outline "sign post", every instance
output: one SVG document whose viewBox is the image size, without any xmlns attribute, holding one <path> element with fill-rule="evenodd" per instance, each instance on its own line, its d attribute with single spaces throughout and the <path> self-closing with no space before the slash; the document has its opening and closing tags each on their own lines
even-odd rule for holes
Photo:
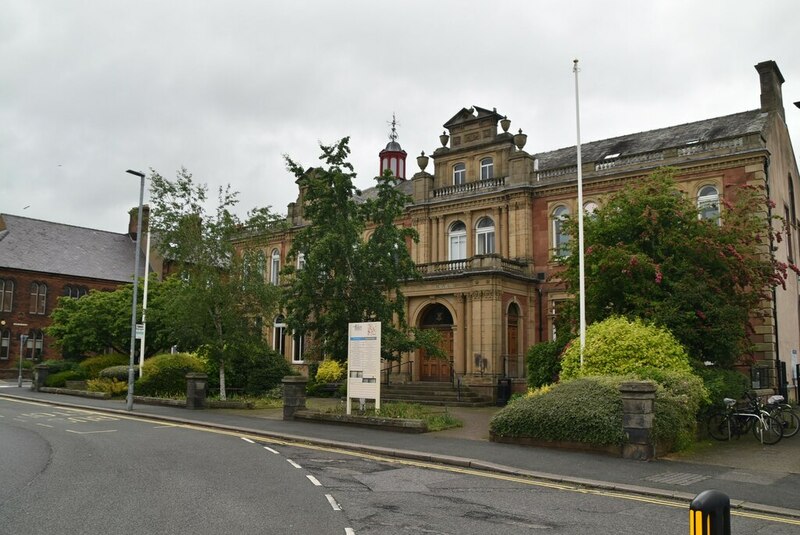
<svg viewBox="0 0 800 535">
<path fill-rule="evenodd" d="M 19 364 L 18 387 L 22 388 L 22 373 L 23 365 L 22 367 L 23 359 L 23 347 L 28 339 L 28 335 L 20 334 Z M 16 327 L 26 327 L 29 325 L 26 323 L 18 323 L 16 322 L 12 324 Z"/>
<path fill-rule="evenodd" d="M 346 413 L 351 415 L 351 400 L 355 398 L 362 399 L 374 399 L 376 409 L 380 409 L 380 360 L 381 338 L 381 322 L 376 322 L 349 323 L 348 334 L 347 398 Z"/>
</svg>

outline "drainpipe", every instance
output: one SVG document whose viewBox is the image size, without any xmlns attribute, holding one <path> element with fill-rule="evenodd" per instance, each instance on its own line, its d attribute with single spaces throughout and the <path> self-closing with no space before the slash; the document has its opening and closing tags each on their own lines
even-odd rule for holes
<svg viewBox="0 0 800 535">
<path fill-rule="evenodd" d="M 780 362 L 780 350 L 778 324 L 777 303 L 777 292 L 776 287 L 773 286 L 772 291 L 772 307 L 774 323 L 775 347 L 775 357 L 776 387 L 778 378 L 777 369 Z M 768 200 L 771 200 L 770 193 L 770 178 L 769 169 L 770 161 L 769 156 L 765 156 L 764 160 L 766 189 Z M 768 202 L 767 206 L 768 210 L 768 220 L 772 223 L 772 208 L 770 203 Z M 774 257 L 774 248 L 773 250 L 774 239 L 770 236 L 770 255 Z"/>
<path fill-rule="evenodd" d="M 542 334 L 543 330 L 542 317 L 542 292 L 541 287 L 537 286 L 537 294 L 538 300 L 537 298 L 538 310 L 537 314 L 538 320 L 538 342 L 542 342 Z"/>
</svg>

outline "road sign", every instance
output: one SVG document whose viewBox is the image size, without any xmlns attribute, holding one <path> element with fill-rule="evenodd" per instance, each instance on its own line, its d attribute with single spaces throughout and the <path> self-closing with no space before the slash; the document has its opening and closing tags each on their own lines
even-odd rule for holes
<svg viewBox="0 0 800 535">
<path fill-rule="evenodd" d="M 143 324 L 136 324 L 135 333 L 135 339 L 139 340 L 143 338 L 144 338 L 145 332 L 145 325 Z"/>
</svg>

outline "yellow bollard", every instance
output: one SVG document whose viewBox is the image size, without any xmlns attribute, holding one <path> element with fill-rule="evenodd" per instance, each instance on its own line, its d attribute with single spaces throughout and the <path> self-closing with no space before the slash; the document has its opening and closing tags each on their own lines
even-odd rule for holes
<svg viewBox="0 0 800 535">
<path fill-rule="evenodd" d="M 690 504 L 689 521 L 689 535 L 731 535 L 730 516 L 730 499 L 726 494 L 715 490 L 707 490 L 698 494 Z"/>
</svg>

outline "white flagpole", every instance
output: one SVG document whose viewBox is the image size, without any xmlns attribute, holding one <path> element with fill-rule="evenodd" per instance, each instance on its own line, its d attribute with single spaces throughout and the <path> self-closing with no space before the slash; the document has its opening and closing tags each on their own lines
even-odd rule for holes
<svg viewBox="0 0 800 535">
<path fill-rule="evenodd" d="M 585 344 L 586 321 L 585 316 L 585 280 L 584 257 L 584 230 L 583 226 L 584 218 L 582 176 L 582 165 L 580 131 L 579 91 L 578 80 L 578 59 L 575 59 L 573 69 L 575 76 L 576 126 L 577 124 L 577 181 L 578 203 L 578 240 L 579 262 L 579 317 L 580 325 L 579 329 L 580 347 L 580 366 L 583 367 L 583 359 Z"/>
</svg>

